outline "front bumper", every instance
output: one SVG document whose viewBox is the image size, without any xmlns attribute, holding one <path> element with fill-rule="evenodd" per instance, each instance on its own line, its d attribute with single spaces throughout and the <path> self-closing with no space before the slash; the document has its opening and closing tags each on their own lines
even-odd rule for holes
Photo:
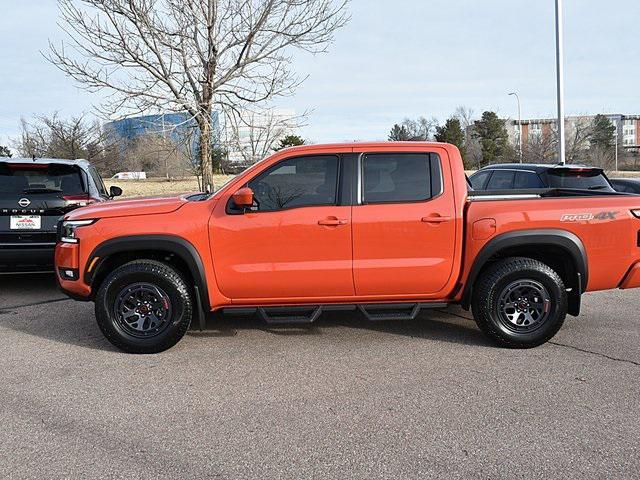
<svg viewBox="0 0 640 480">
<path fill-rule="evenodd" d="M 55 249 L 56 278 L 61 291 L 70 297 L 76 300 L 91 300 L 91 287 L 83 282 L 83 273 L 79 267 L 79 244 L 58 243 Z M 75 272 L 74 279 L 69 279 L 65 272 L 70 271 Z"/>
<path fill-rule="evenodd" d="M 34 271 L 53 270 L 55 244 L 6 244 L 0 243 L 0 270 L 4 273 L 26 271 Z"/>
</svg>

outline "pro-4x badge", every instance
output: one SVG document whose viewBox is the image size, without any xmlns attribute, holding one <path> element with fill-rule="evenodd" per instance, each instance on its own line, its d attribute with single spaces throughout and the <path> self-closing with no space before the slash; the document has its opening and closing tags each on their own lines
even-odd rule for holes
<svg viewBox="0 0 640 480">
<path fill-rule="evenodd" d="M 594 220 L 615 220 L 618 213 L 617 211 L 604 211 L 596 214 L 587 213 L 577 214 L 566 214 L 561 217 L 561 222 L 578 222 Z"/>
</svg>

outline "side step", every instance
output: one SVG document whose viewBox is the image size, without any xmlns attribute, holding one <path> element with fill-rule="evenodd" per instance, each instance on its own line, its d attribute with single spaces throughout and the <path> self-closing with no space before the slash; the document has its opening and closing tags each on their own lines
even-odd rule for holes
<svg viewBox="0 0 640 480">
<path fill-rule="evenodd" d="M 380 321 L 397 320 L 401 321 L 410 320 L 414 320 L 419 314 L 422 309 L 427 309 L 444 308 L 448 305 L 445 303 L 417 303 L 413 304 L 399 303 L 393 304 L 359 304 L 358 308 L 369 321 Z"/>
<path fill-rule="evenodd" d="M 229 307 L 222 309 L 223 314 L 242 315 L 251 315 L 257 313 L 262 320 L 269 324 L 309 324 L 315 322 L 324 311 L 353 311 L 357 309 L 370 321 L 407 320 L 414 320 L 423 309 L 434 309 L 447 307 L 448 303 L 390 303 L 388 304 L 321 305 L 281 306 L 269 306 L 253 308 Z"/>
</svg>

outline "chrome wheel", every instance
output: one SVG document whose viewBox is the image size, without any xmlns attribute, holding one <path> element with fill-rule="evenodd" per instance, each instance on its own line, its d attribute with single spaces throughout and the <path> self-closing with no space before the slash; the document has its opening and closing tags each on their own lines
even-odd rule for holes
<svg viewBox="0 0 640 480">
<path fill-rule="evenodd" d="M 136 337 L 147 338 L 154 336 L 162 332 L 170 322 L 172 312 L 171 303 L 168 295 L 163 290 L 156 286 L 148 283 L 137 283 L 124 287 L 117 296 L 114 306 L 114 313 L 117 325 L 128 334 Z"/>
<path fill-rule="evenodd" d="M 551 296 L 545 287 L 539 282 L 532 280 L 519 280 L 511 283 L 504 288 L 499 297 L 497 308 L 497 312 L 502 324 L 509 329 L 513 331 L 522 332 L 535 330 L 543 324 L 549 316 L 551 308 Z"/>
</svg>

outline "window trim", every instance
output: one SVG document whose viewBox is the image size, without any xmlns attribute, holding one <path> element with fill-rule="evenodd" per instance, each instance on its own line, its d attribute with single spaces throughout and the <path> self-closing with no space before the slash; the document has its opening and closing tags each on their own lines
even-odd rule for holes
<svg viewBox="0 0 640 480">
<path fill-rule="evenodd" d="M 343 176 L 344 168 L 343 169 L 344 161 L 342 153 L 315 153 L 284 158 L 271 165 L 253 177 L 248 180 L 239 188 L 248 187 L 249 183 L 267 175 L 283 163 L 289 161 L 307 158 L 320 157 L 332 157 L 337 159 L 336 193 L 334 202 L 330 204 L 326 204 L 302 205 L 272 210 L 248 210 L 248 211 L 237 209 L 233 201 L 233 192 L 229 196 L 225 209 L 226 215 L 242 215 L 246 213 L 259 214 L 275 213 L 304 208 L 310 208 L 340 206 L 342 203 L 342 189 L 344 180 Z"/>
<path fill-rule="evenodd" d="M 409 204 L 420 203 L 426 203 L 438 198 L 444 194 L 444 178 L 441 157 L 438 153 L 430 151 L 416 152 L 401 151 L 375 152 L 363 152 L 358 155 L 357 164 L 357 192 L 354 206 L 355 205 L 359 206 L 368 205 Z M 363 181 L 364 173 L 364 164 L 363 160 L 366 155 L 427 155 L 429 160 L 429 177 L 431 193 L 429 198 L 418 200 L 387 201 L 367 202 L 364 201 Z M 437 160 L 437 164 L 440 174 L 440 180 L 439 191 L 437 195 L 433 195 L 433 165 L 432 165 L 434 155 Z"/>
</svg>

